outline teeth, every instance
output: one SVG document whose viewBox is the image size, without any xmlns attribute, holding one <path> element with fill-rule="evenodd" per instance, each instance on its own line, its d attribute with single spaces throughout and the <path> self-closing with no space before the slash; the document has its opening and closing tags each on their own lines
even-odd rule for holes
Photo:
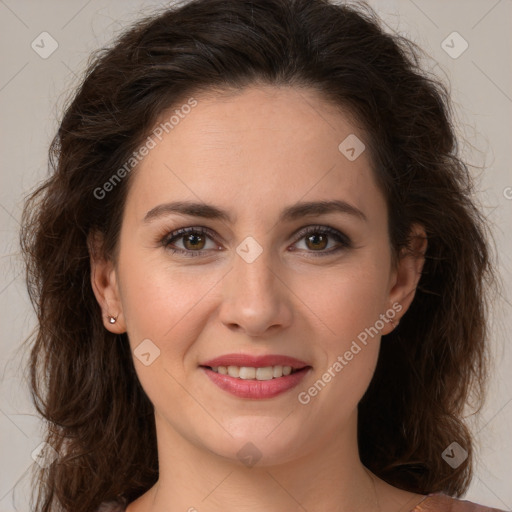
<svg viewBox="0 0 512 512">
<path fill-rule="evenodd" d="M 279 377 L 283 375 L 283 367 L 279 365 L 277 365 L 273 367 L 273 377 Z"/>
<path fill-rule="evenodd" d="M 237 378 L 239 378 L 240 368 L 235 366 L 228 366 L 227 368 L 227 372 L 229 376 Z"/>
<path fill-rule="evenodd" d="M 255 372 L 255 376 L 257 380 L 271 380 L 273 377 L 273 367 L 269 366 L 271 367 L 263 367 L 257 368 Z"/>
<path fill-rule="evenodd" d="M 274 366 L 262 367 L 257 368 L 253 367 L 223 366 L 213 367 L 212 370 L 220 374 L 227 375 L 244 380 L 270 380 L 273 378 L 278 378 L 284 376 L 290 375 L 293 371 L 291 366 L 285 366 L 278 365 Z"/>
<path fill-rule="evenodd" d="M 241 379 L 255 379 L 256 375 L 256 368 L 252 367 L 240 367 L 238 370 L 238 377 Z M 259 367 L 258 370 L 259 372 Z"/>
</svg>

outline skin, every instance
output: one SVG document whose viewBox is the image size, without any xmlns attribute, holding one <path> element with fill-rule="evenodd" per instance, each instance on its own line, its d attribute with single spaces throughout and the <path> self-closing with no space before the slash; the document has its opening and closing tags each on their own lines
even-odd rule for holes
<svg viewBox="0 0 512 512">
<path fill-rule="evenodd" d="M 233 95 L 197 95 L 198 104 L 147 155 L 133 175 L 123 215 L 118 262 L 95 256 L 102 239 L 91 238 L 92 286 L 105 318 L 105 328 L 116 333 L 127 332 L 132 351 L 146 338 L 160 349 L 160 355 L 147 367 L 134 356 L 134 364 L 142 386 L 155 407 L 160 474 L 157 484 L 128 507 L 128 512 L 199 511 L 240 511 L 355 510 L 410 511 L 423 496 L 403 491 L 380 480 L 360 463 L 357 445 L 357 405 L 373 377 L 382 336 L 394 328 L 390 321 L 306 406 L 298 402 L 297 394 L 311 387 L 365 329 L 371 327 L 393 304 L 402 306 L 394 323 L 406 312 L 414 296 L 424 260 L 423 256 L 403 255 L 395 267 L 392 262 L 385 199 L 374 178 L 368 150 L 351 162 L 337 148 L 350 133 L 364 141 L 365 134 L 312 90 L 269 86 L 251 86 Z M 271 399 L 255 400 L 233 397 L 210 382 L 197 365 L 217 356 L 235 352 L 254 354 L 284 354 L 306 361 L 312 368 L 298 387 Z M 169 214 L 144 223 L 145 214 L 157 205 L 178 200 L 205 202 L 228 211 L 234 222 Z M 363 212 L 367 219 L 339 212 L 310 216 L 283 223 L 276 222 L 282 209 L 298 202 L 342 199 Z M 159 241 L 177 228 L 205 226 L 215 233 L 188 244 L 182 235 L 173 241 L 174 247 L 191 252 L 203 249 L 203 255 L 192 257 L 172 253 Z M 340 243 L 329 234 L 327 244 L 295 235 L 309 225 L 330 226 L 349 237 L 353 245 L 329 254 Z M 235 252 L 247 236 L 252 236 L 264 251 L 250 264 Z M 253 467 L 246 467 L 236 453 L 250 441 L 262 457 Z M 413 226 L 415 249 L 424 254 L 427 239 L 421 226 Z M 107 315 L 118 316 L 115 325 L 108 322 Z"/>
</svg>

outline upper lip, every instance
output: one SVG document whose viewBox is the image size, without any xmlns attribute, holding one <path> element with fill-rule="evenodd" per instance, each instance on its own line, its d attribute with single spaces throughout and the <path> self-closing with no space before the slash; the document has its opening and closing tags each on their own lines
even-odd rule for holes
<svg viewBox="0 0 512 512">
<path fill-rule="evenodd" d="M 204 362 L 201 366 L 215 367 L 222 366 L 255 367 L 266 367 L 279 365 L 292 367 L 294 369 L 300 369 L 308 366 L 308 364 L 296 358 L 283 355 L 272 355 L 272 354 L 257 356 L 246 354 L 234 354 L 226 354 Z"/>
</svg>

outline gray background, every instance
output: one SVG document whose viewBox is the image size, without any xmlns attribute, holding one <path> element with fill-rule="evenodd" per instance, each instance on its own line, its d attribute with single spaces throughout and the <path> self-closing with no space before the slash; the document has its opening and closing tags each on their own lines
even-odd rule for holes
<svg viewBox="0 0 512 512">
<path fill-rule="evenodd" d="M 0 512 L 28 509 L 29 476 L 36 463 L 31 455 L 42 440 L 41 424 L 34 412 L 25 383 L 25 361 L 21 343 L 37 324 L 28 300 L 17 239 L 23 196 L 46 175 L 47 148 L 56 129 L 65 99 L 76 85 L 91 51 L 98 48 L 142 13 L 147 14 L 165 2 L 106 0 L 31 1 L 25 0 L 0 0 L 0 35 L 1 39 L 0 100 L 1 121 L 0 222 L 1 253 L 0 294 L 1 335 L 0 368 L 1 389 L 0 394 Z M 512 327 L 510 298 L 512 233 L 512 184 L 511 161 L 512 103 L 511 38 L 512 0 L 374 0 L 369 3 L 377 9 L 390 28 L 412 38 L 433 58 L 424 64 L 450 83 L 464 153 L 479 178 L 478 199 L 494 230 L 504 295 L 494 304 L 492 344 L 494 363 L 487 402 L 478 420 L 470 421 L 476 437 L 477 463 L 475 476 L 465 499 L 508 510 L 512 508 L 512 392 L 510 331 Z M 43 59 L 31 46 L 46 37 L 43 52 L 51 49 L 49 37 L 39 35 L 47 31 L 59 46 L 49 57 Z M 465 44 L 469 47 L 459 55 Z"/>
</svg>

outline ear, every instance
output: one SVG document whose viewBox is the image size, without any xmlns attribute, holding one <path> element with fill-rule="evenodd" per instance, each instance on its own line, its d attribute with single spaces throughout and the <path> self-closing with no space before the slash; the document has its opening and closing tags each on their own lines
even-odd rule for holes
<svg viewBox="0 0 512 512">
<path fill-rule="evenodd" d="M 113 333 L 120 334 L 126 331 L 125 319 L 124 319 L 118 284 L 117 272 L 113 263 L 110 259 L 105 258 L 103 250 L 103 235 L 96 231 L 89 233 L 87 240 L 90 258 L 91 268 L 91 283 L 93 291 L 102 311 L 103 324 L 107 330 Z M 114 317 L 117 319 L 115 323 L 110 323 L 109 318 Z"/>
<path fill-rule="evenodd" d="M 423 226 L 415 223 L 410 230 L 408 247 L 402 249 L 398 257 L 397 263 L 390 280 L 389 301 L 390 308 L 397 312 L 393 320 L 394 327 L 389 321 L 382 331 L 383 335 L 387 334 L 392 331 L 399 321 L 409 308 L 414 298 L 417 286 L 420 279 L 425 260 L 425 256 L 427 248 L 427 237 Z"/>
</svg>

